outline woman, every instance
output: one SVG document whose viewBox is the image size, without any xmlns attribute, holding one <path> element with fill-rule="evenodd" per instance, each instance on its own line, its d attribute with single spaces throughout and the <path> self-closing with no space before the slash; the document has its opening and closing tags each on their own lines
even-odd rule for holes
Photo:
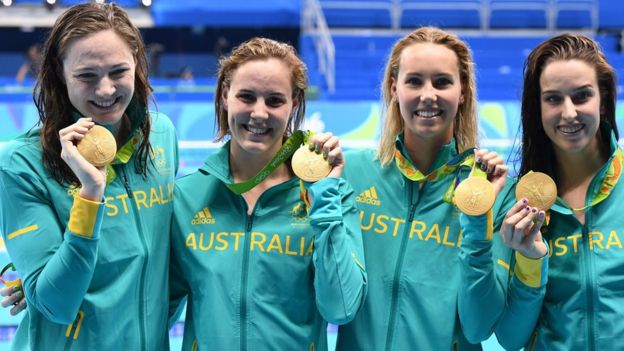
<svg viewBox="0 0 624 351">
<path fill-rule="evenodd" d="M 355 320 L 339 329 L 337 349 L 344 350 L 467 350 L 481 347 L 469 343 L 464 333 L 472 332 L 473 324 L 460 324 L 457 304 L 460 275 L 457 251 L 463 242 L 461 231 L 467 224 L 460 225 L 460 213 L 453 204 L 453 193 L 457 184 L 466 177 L 475 162 L 484 170 L 498 192 L 504 183 L 507 170 L 498 154 L 483 149 L 473 152 L 477 134 L 475 83 L 471 55 L 468 46 L 455 36 L 435 28 L 426 27 L 414 31 L 396 42 L 387 63 L 382 87 L 386 118 L 379 148 L 376 153 L 372 150 L 348 154 L 348 165 L 345 176 L 353 185 L 359 207 L 369 282 L 367 297 Z M 479 216 L 464 216 L 465 222 L 476 228 L 472 235 L 491 236 L 491 213 Z"/>
<path fill-rule="evenodd" d="M 149 113 L 146 108 L 152 90 L 147 81 L 147 69 L 144 45 L 139 32 L 122 9 L 113 4 L 87 3 L 71 7 L 57 19 L 46 42 L 34 96 L 42 127 L 30 131 L 6 145 L 0 153 L 0 228 L 10 256 L 21 276 L 28 306 L 13 342 L 13 349 L 49 350 L 162 350 L 167 341 L 167 275 L 169 255 L 169 234 L 161 229 L 169 226 L 172 210 L 172 192 L 177 163 L 176 139 L 172 124 L 165 115 Z M 115 137 L 118 148 L 111 166 L 92 167 L 78 151 L 76 145 L 95 124 L 107 127 Z"/>
<path fill-rule="evenodd" d="M 548 220 L 542 234 L 550 247 L 550 256 L 547 262 L 547 279 L 541 279 L 542 294 L 509 294 L 512 298 L 520 296 L 525 308 L 519 308 L 508 318 L 501 318 L 497 330 L 498 339 L 507 349 L 518 349 L 524 346 L 529 350 L 616 350 L 624 348 L 624 343 L 620 337 L 624 331 L 621 277 L 624 271 L 624 258 L 620 253 L 622 246 L 621 232 L 624 222 L 619 210 L 624 198 L 624 189 L 620 186 L 623 155 L 617 143 L 618 134 L 615 116 L 616 90 L 616 76 L 596 42 L 586 36 L 575 34 L 562 34 L 547 40 L 534 49 L 526 60 L 522 104 L 522 117 L 521 176 L 532 170 L 546 173 L 554 179 L 557 185 L 557 199 L 547 216 Z M 523 232 L 513 232 L 506 241 L 511 241 Z"/>
<path fill-rule="evenodd" d="M 268 39 L 254 38 L 242 44 L 220 62 L 215 100 L 219 140 L 229 139 L 198 171 L 177 181 L 172 232 L 172 299 L 176 302 L 188 296 L 183 343 L 183 350 L 230 349 L 279 350 L 327 350 L 326 321 L 339 324 L 351 321 L 366 293 L 366 277 L 361 250 L 361 234 L 352 190 L 340 177 L 345 162 L 336 138 L 328 134 L 315 135 L 310 144 L 333 166 L 328 176 L 312 184 L 305 184 L 293 174 L 289 159 L 284 163 L 276 161 L 299 146 L 301 133 L 296 131 L 303 120 L 305 109 L 306 69 L 291 46 Z M 253 185 L 240 190 L 241 184 Z"/>
</svg>

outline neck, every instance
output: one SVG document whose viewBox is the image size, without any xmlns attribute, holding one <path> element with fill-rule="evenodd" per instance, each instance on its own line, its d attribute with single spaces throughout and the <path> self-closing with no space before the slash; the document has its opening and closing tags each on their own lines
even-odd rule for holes
<svg viewBox="0 0 624 351">
<path fill-rule="evenodd" d="M 597 146 L 588 151 L 573 154 L 571 153 L 559 152 L 555 149 L 556 161 L 556 165 L 558 182 L 564 190 L 592 179 L 598 171 L 604 164 L 608 158 L 608 156 L 602 154 Z"/>
<path fill-rule="evenodd" d="M 413 162 L 415 167 L 423 174 L 427 174 L 430 170 L 443 146 L 450 142 L 450 137 L 447 141 L 445 138 L 424 138 L 416 136 L 406 132 L 404 136 L 405 145 L 408 153 Z"/>
</svg>

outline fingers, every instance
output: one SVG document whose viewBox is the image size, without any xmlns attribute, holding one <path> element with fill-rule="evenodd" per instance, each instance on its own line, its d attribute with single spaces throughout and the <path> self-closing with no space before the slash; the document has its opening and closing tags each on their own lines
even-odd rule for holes
<svg viewBox="0 0 624 351">
<path fill-rule="evenodd" d="M 26 299 L 25 298 L 21 298 L 23 299 L 18 303 L 13 306 L 10 311 L 10 314 L 14 316 L 25 310 L 27 305 L 26 303 Z"/>
<path fill-rule="evenodd" d="M 24 298 L 22 291 L 17 287 L 6 287 L 2 289 L 1 288 L 0 292 L 4 297 L 0 303 L 4 307 L 15 306 L 21 302 Z"/>
<path fill-rule="evenodd" d="M 524 230 L 529 223 L 531 223 L 529 219 L 525 220 L 528 217 L 533 217 L 535 214 L 528 205 L 528 201 L 525 199 L 521 199 L 509 210 L 505 217 L 501 226 L 500 233 L 505 244 L 511 247 L 515 243 L 514 239 L 521 240 L 524 235 Z M 520 238 L 515 238 L 517 234 Z"/>
<path fill-rule="evenodd" d="M 342 155 L 342 150 L 339 145 L 339 138 L 328 132 L 329 133 L 319 133 L 314 135 L 310 141 L 310 149 L 315 151 L 318 154 L 322 153 L 324 158 L 332 165 L 336 166 L 344 160 L 344 158 Z"/>
</svg>

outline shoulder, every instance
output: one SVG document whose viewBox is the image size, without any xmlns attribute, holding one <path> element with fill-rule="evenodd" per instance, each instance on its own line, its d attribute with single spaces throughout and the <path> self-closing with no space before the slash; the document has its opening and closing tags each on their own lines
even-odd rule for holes
<svg viewBox="0 0 624 351">
<path fill-rule="evenodd" d="M 42 152 L 39 133 L 36 131 L 19 136 L 15 139 L 8 142 L 0 147 L 0 169 L 7 170 L 18 171 L 25 168 L 36 168 L 38 169 L 42 167 Z"/>
<path fill-rule="evenodd" d="M 172 132 L 175 130 L 174 126 L 172 122 L 168 116 L 162 113 L 154 111 L 149 112 L 152 123 L 151 132 Z"/>
</svg>

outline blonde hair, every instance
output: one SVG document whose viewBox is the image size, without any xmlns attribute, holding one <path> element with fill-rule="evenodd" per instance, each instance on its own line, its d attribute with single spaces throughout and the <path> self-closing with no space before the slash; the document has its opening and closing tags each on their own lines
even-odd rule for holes
<svg viewBox="0 0 624 351">
<path fill-rule="evenodd" d="M 477 141 L 477 132 L 478 128 L 477 119 L 476 86 L 474 74 L 474 65 L 470 49 L 467 44 L 456 36 L 434 27 L 423 27 L 414 31 L 397 41 L 393 47 L 385 69 L 382 91 L 383 104 L 385 119 L 385 124 L 383 128 L 379 147 L 377 153 L 382 165 L 386 166 L 391 162 L 394 156 L 394 145 L 397 135 L 404 130 L 404 122 L 401 116 L 398 103 L 392 96 L 392 83 L 398 79 L 400 61 L 403 50 L 411 45 L 419 43 L 431 43 L 445 46 L 454 52 L 458 59 L 459 71 L 464 101 L 460 104 L 454 125 L 453 135 L 460 149 L 475 146 Z"/>
<path fill-rule="evenodd" d="M 293 93 L 292 98 L 299 102 L 289 123 L 285 136 L 292 134 L 292 132 L 298 129 L 303 122 L 305 114 L 305 91 L 307 87 L 307 70 L 305 65 L 297 55 L 295 50 L 291 45 L 266 38 L 252 38 L 235 48 L 228 57 L 222 58 L 219 63 L 219 67 L 217 85 L 215 95 L 215 108 L 217 131 L 216 141 L 223 140 L 229 133 L 227 110 L 223 104 L 222 99 L 222 95 L 225 88 L 230 86 L 232 77 L 235 71 L 242 65 L 248 62 L 258 60 L 265 60 L 271 58 L 275 58 L 280 60 L 286 64 L 291 70 L 291 77 Z"/>
</svg>

